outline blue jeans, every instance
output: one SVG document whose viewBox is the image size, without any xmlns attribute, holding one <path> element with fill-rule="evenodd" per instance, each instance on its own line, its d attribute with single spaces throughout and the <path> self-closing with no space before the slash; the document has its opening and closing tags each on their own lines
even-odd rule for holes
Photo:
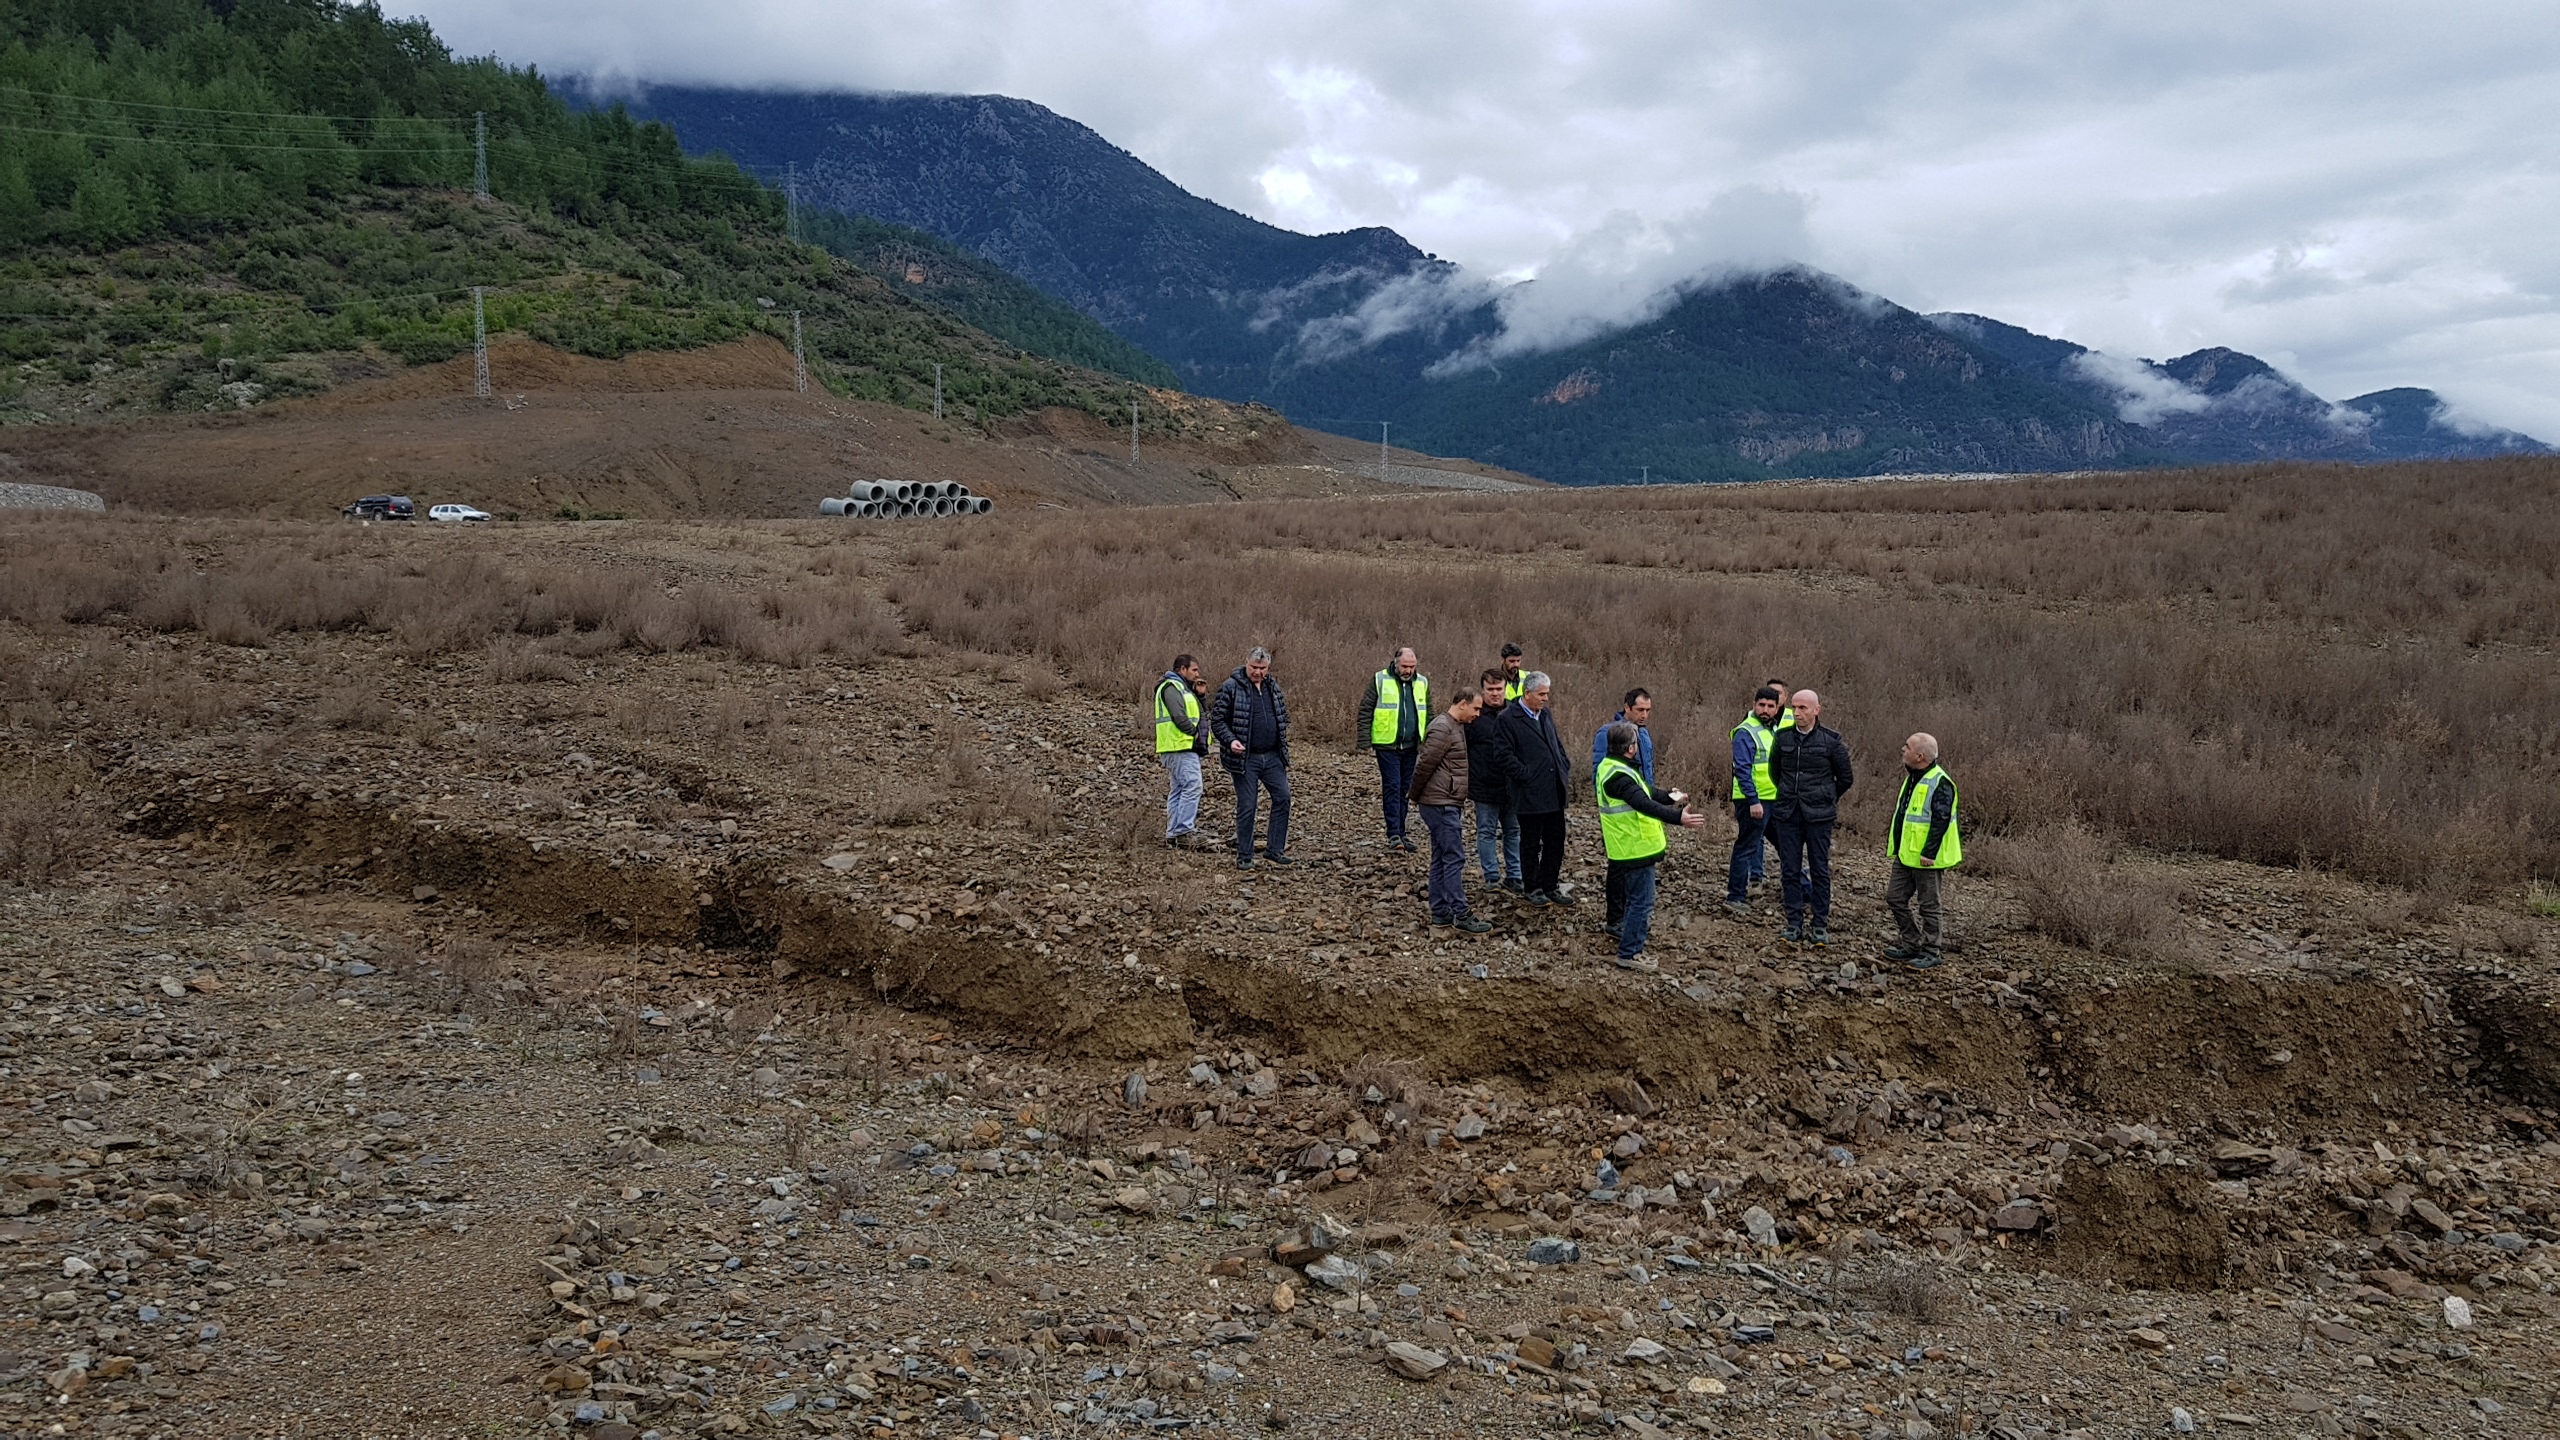
<svg viewBox="0 0 2560 1440">
<path fill-rule="evenodd" d="M 1200 756 L 1195 750 L 1162 753 L 1158 757 L 1169 773 L 1166 838 L 1171 839 L 1194 833 L 1203 786 Z"/>
<path fill-rule="evenodd" d="M 1278 752 L 1262 752 L 1233 756 L 1230 770 L 1236 788 L 1236 851 L 1240 861 L 1253 858 L 1259 790 L 1267 788 L 1271 795 L 1270 825 L 1264 853 L 1275 856 L 1286 855 L 1291 796 L 1287 769 Z"/>
<path fill-rule="evenodd" d="M 1737 833 L 1730 861 L 1728 884 L 1728 902 L 1740 903 L 1747 901 L 1749 880 L 1757 873 L 1762 862 L 1763 844 L 1767 827 L 1766 816 L 1755 817 L 1750 813 L 1752 802 L 1737 800 L 1733 802 Z"/>
<path fill-rule="evenodd" d="M 1428 893 L 1430 909 L 1434 918 L 1459 919 L 1471 915 L 1464 891 L 1465 845 L 1462 812 L 1458 806 L 1423 805 L 1418 808 L 1430 840 Z"/>
<path fill-rule="evenodd" d="M 1382 802 L 1386 834 L 1391 839 L 1405 839 L 1408 814 L 1408 796 L 1418 751 L 1392 746 L 1373 746 L 1381 778 Z"/>
<path fill-rule="evenodd" d="M 1832 896 L 1831 844 L 1835 825 L 1790 819 L 1776 821 L 1770 828 L 1780 863 L 1783 907 L 1789 925 L 1804 924 L 1809 902 L 1812 926 L 1826 929 Z"/>
<path fill-rule="evenodd" d="M 1481 870 L 1488 886 L 1498 886 L 1506 880 L 1517 881 L 1521 878 L 1520 827 L 1517 812 L 1507 807 L 1486 802 L 1474 802 L 1477 831 L 1476 847 Z M 1497 835 L 1499 856 L 1497 863 Z"/>
<path fill-rule="evenodd" d="M 1623 867 L 1613 863 L 1610 867 L 1613 890 L 1623 895 L 1624 910 L 1616 928 L 1619 939 L 1617 954 L 1620 959 L 1632 959 L 1641 955 L 1647 944 L 1658 891 L 1658 863 Z"/>
</svg>

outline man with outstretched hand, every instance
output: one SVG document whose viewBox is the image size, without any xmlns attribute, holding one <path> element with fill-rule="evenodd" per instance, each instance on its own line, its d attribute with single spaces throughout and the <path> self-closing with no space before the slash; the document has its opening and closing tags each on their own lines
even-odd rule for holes
<svg viewBox="0 0 2560 1440">
<path fill-rule="evenodd" d="M 1652 971 L 1659 967 L 1644 956 L 1657 895 L 1659 862 L 1667 850 L 1667 826 L 1702 827 L 1704 817 L 1688 809 L 1682 791 L 1657 792 L 1636 768 L 1638 727 L 1627 721 L 1617 721 L 1602 732 L 1608 750 L 1595 770 L 1595 788 L 1608 865 L 1608 929 L 1617 943 L 1617 964 L 1621 969 Z"/>
</svg>

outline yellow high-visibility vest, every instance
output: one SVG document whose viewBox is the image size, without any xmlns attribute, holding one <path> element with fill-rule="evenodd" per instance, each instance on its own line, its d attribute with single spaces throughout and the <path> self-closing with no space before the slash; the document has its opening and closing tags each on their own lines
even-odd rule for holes
<svg viewBox="0 0 2560 1440">
<path fill-rule="evenodd" d="M 1888 838 L 1888 852 L 1896 862 L 1911 868 L 1946 869 L 1960 864 L 1962 855 L 1957 809 L 1959 799 L 1953 779 L 1941 768 L 1935 764 L 1917 777 L 1905 774 L 1901 804 L 1895 812 Z M 1944 785 L 1950 796 L 1950 820 L 1933 860 L 1922 855 L 1929 834 L 1935 790 Z"/>
<path fill-rule="evenodd" d="M 1640 787 L 1644 784 L 1640 773 L 1618 756 L 1606 757 L 1595 771 L 1595 785 L 1607 859 L 1620 862 L 1646 859 L 1666 853 L 1667 836 L 1665 823 L 1609 795 L 1607 785 L 1613 775 L 1624 774 L 1634 778 Z"/>
<path fill-rule="evenodd" d="M 1754 714 L 1732 729 L 1731 735 L 1740 736 L 1749 730 L 1755 750 L 1755 757 L 1751 769 L 1756 801 L 1765 805 L 1775 801 L 1772 767 L 1775 732 Z M 1731 799 L 1738 802 L 1745 800 L 1740 776 L 1736 774 L 1731 787 Z"/>
<path fill-rule="evenodd" d="M 1156 689 L 1155 706 L 1156 754 L 1177 753 L 1195 748 L 1201 707 L 1198 696 L 1189 684 L 1177 677 L 1160 681 Z M 1174 723 L 1173 713 L 1167 702 L 1168 691 L 1179 690 L 1183 707 L 1183 717 L 1192 723 L 1192 733 L 1186 733 Z"/>
<path fill-rule="evenodd" d="M 1372 720 L 1371 741 L 1373 745 L 1395 745 L 1398 740 L 1401 700 L 1401 680 L 1390 671 L 1382 670 L 1375 675 L 1376 696 Z M 1429 680 L 1418 673 L 1412 680 L 1417 740 L 1429 721 Z"/>
</svg>

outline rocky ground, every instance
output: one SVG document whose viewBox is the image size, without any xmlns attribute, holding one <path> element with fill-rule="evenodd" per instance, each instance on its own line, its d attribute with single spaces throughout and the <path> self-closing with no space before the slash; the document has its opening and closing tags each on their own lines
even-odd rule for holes
<svg viewBox="0 0 2560 1440">
<path fill-rule="evenodd" d="M 1846 836 L 1835 943 L 1813 952 L 1719 911 L 1714 839 L 1674 857 L 1652 976 L 1610 967 L 1592 913 L 1489 904 L 1498 931 L 1462 945 L 1421 924 L 1421 859 L 1381 847 L 1365 756 L 1302 746 L 1296 871 L 1255 874 L 1155 843 L 1159 782 L 1127 704 L 1083 695 L 1020 662 L 905 643 L 785 668 L 704 650 L 528 664 L 514 652 L 411 653 L 390 635 L 290 634 L 235 648 L 188 634 L 80 627 L 10 637 L 12 773 L 61 777 L 49 824 L 100 827 L 74 863 L 2 898 L 0 1434 L 862 1434 L 1771 1435 L 2526 1434 L 2552 1431 L 2560 1150 L 2551 1113 L 2550 921 L 2215 861 L 2127 861 L 2179 914 L 2140 960 L 2058 944 L 1994 853 L 1956 888 L 1954 963 L 1925 977 L 1884 967 L 1872 837 Z M 639 530 L 611 542 L 562 528 L 558 562 L 607 543 L 683 586 L 742 582 L 806 556 Z M 1597 900 L 1588 833 L 1573 868 Z"/>
</svg>

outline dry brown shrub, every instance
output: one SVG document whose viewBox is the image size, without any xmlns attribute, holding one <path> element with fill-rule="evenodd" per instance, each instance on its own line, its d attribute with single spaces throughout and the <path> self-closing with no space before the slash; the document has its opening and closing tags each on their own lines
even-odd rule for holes
<svg viewBox="0 0 2560 1440">
<path fill-rule="evenodd" d="M 1953 1317 L 1961 1304 L 1961 1293 L 1940 1279 L 1915 1266 L 1894 1266 L 1849 1281 L 1849 1293 L 1884 1312 L 1923 1324 L 1939 1324 Z"/>
<path fill-rule="evenodd" d="M 320 696 L 312 711 L 313 717 L 329 729 L 388 733 L 398 720 L 397 710 L 375 686 L 349 684 L 336 687 Z"/>
<path fill-rule="evenodd" d="M 14 767 L 0 773 L 0 883 L 35 889 L 49 888 L 73 876 L 106 843 L 109 828 L 87 774 L 65 767 Z"/>
<path fill-rule="evenodd" d="M 544 643 L 513 635 L 494 638 L 486 648 L 487 671 L 491 679 L 504 683 L 528 683 L 575 680 L 577 671 L 569 659 Z"/>
<path fill-rule="evenodd" d="M 206 682 L 188 671 L 148 671 L 129 695 L 130 712 L 148 727 L 160 730 L 186 732 L 215 728 L 237 716 L 241 705 L 240 687 Z"/>
<path fill-rule="evenodd" d="M 931 823 L 943 817 L 950 803 L 950 793 L 943 787 L 930 781 L 908 778 L 885 781 L 870 810 L 870 817 L 875 823 L 890 826 L 907 826 Z"/>
<path fill-rule="evenodd" d="M 2560 461 L 2532 460 L 2374 467 L 2281 466 L 2007 482 L 1436 496 L 1376 504 L 1198 506 L 1146 516 L 1083 512 L 921 538 L 887 586 L 909 623 L 950 647 L 1022 657 L 1026 679 L 1049 665 L 1094 695 L 1119 696 L 1185 649 L 1222 674 L 1253 643 L 1272 646 L 1302 739 L 1351 741 L 1359 690 L 1391 644 L 1414 643 L 1443 687 L 1491 663 L 1506 638 L 1557 677 L 1559 720 L 1583 744 L 1629 684 L 1655 691 L 1658 764 L 1699 793 L 1723 782 L 1726 735 L 1758 677 L 1775 673 L 1821 690 L 1870 779 L 1849 797 L 1851 832 L 1879 830 L 1900 737 L 1921 728 L 1940 736 L 1975 833 L 1994 834 L 2072 812 L 2154 849 L 2328 867 L 2407 884 L 2421 855 L 2469 892 L 2560 870 L 2560 750 L 2511 743 L 2560 712 L 2560 678 L 2539 651 L 2560 637 Z"/>
<path fill-rule="evenodd" d="M 2001 869 L 2013 877 L 2032 928 L 2058 941 L 2106 956 L 2150 960 L 2178 959 L 2186 952 L 2179 909 L 2181 888 L 2125 864 L 2118 844 L 2078 819 L 2067 819 L 2029 831 L 2002 845 L 1997 852 L 2005 857 Z"/>
</svg>

